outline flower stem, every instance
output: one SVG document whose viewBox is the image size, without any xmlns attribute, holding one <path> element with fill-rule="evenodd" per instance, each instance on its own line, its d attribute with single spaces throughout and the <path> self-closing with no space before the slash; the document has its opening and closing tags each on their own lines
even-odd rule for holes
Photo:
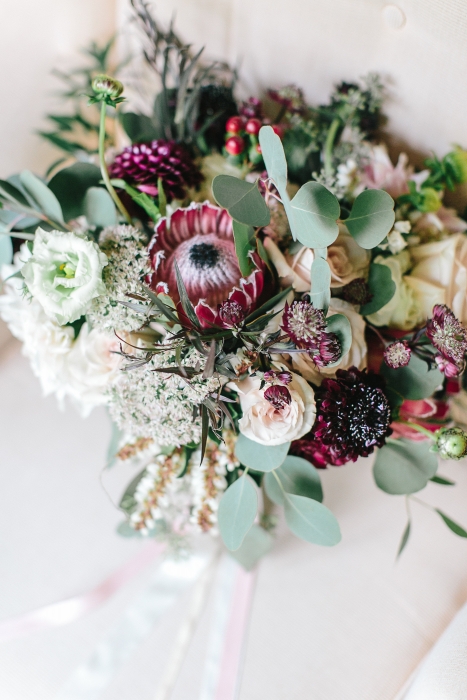
<svg viewBox="0 0 467 700">
<path fill-rule="evenodd" d="M 117 208 L 129 224 L 131 221 L 131 217 L 118 196 L 114 188 L 111 184 L 105 159 L 105 137 L 106 131 L 105 127 L 106 113 L 106 105 L 105 101 L 102 100 L 101 107 L 99 137 L 99 156 L 101 172 L 105 185 Z"/>
<path fill-rule="evenodd" d="M 435 438 L 433 432 L 432 432 L 420 425 L 419 424 L 408 421 L 400 421 L 400 420 L 395 422 L 409 426 L 415 430 L 423 434 L 429 438 L 433 441 L 435 441 Z"/>
<path fill-rule="evenodd" d="M 341 123 L 340 118 L 335 118 L 332 122 L 327 135 L 325 144 L 324 155 L 324 168 L 325 172 L 328 176 L 332 175 L 332 155 L 335 138 L 339 127 Z"/>
</svg>

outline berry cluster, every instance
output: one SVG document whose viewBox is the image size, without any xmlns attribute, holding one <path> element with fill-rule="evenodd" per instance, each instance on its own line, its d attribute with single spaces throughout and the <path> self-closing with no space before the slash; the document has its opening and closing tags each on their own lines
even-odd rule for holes
<svg viewBox="0 0 467 700">
<path fill-rule="evenodd" d="M 259 165 L 262 160 L 261 149 L 258 138 L 260 128 L 268 122 L 258 117 L 234 116 L 229 118 L 226 124 L 226 133 L 225 150 L 228 155 L 237 163 L 249 162 L 254 165 Z M 284 128 L 280 125 L 272 125 L 273 130 L 282 138 Z"/>
</svg>

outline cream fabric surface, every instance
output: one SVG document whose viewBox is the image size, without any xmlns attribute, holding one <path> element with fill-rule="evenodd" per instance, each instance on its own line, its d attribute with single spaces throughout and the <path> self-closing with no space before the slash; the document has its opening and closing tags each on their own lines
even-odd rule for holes
<svg viewBox="0 0 467 700">
<path fill-rule="evenodd" d="M 404 499 L 382 494 L 372 483 L 370 460 L 322 472 L 326 502 L 340 520 L 344 540 L 337 548 L 321 548 L 298 541 L 281 525 L 275 549 L 260 565 L 248 639 L 240 700 L 284 700 L 308 698 L 315 700 L 392 700 L 467 598 L 466 542 L 450 533 L 437 516 L 418 505 L 413 507 L 413 537 L 397 565 L 394 559 L 405 523 Z M 72 408 L 60 413 L 52 396 L 44 400 L 25 359 L 14 352 L 0 364 L 0 397 L 0 423 L 2 454 L 2 487 L 0 491 L 0 581 L 0 620 L 91 589 L 141 548 L 141 542 L 119 538 L 114 530 L 121 518 L 98 481 L 110 432 L 106 414 L 99 410 L 83 421 Z M 94 613 L 65 627 L 41 631 L 0 645 L 0 697 L 4 700 L 51 700 L 77 665 L 82 662 L 147 580 L 149 569 Z M 188 603 L 189 593 L 171 610 L 102 696 L 103 700 L 152 699 Z M 430 485 L 421 497 L 466 526 L 467 465 L 443 463 L 441 473 L 458 482 L 455 488 Z M 209 627 L 210 601 L 185 664 L 172 700 L 195 700 L 199 694 Z M 108 471 L 104 476 L 104 484 L 114 499 L 131 474 Z"/>
</svg>

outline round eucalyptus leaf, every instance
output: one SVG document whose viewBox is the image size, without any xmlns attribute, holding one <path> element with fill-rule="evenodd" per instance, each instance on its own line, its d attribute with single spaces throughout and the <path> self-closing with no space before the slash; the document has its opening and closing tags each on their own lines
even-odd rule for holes
<svg viewBox="0 0 467 700">
<path fill-rule="evenodd" d="M 360 307 L 360 315 L 365 316 L 375 313 L 385 306 L 390 301 L 394 295 L 396 288 L 395 282 L 393 281 L 390 268 L 386 265 L 371 263 L 369 270 L 368 284 L 369 290 L 373 297 L 370 302 Z"/>
<path fill-rule="evenodd" d="M 349 352 L 352 344 L 352 334 L 351 325 L 347 317 L 343 314 L 334 314 L 327 318 L 327 332 L 334 333 L 337 335 L 341 346 L 341 354 L 339 358 L 336 362 L 326 365 L 328 367 L 337 366 L 345 355 Z"/>
<path fill-rule="evenodd" d="M 431 443 L 427 441 L 417 442 L 402 440 L 389 442 L 378 451 L 373 469 L 374 478 L 378 487 L 387 493 L 397 495 L 414 493 L 424 488 L 437 471 L 438 463 L 436 455 L 429 450 Z"/>
<path fill-rule="evenodd" d="M 264 445 L 249 439 L 244 434 L 240 433 L 236 442 L 235 449 L 235 455 L 242 465 L 261 472 L 268 472 L 278 468 L 284 461 L 288 453 L 290 446 L 290 442 L 285 443 L 275 446 Z"/>
<path fill-rule="evenodd" d="M 364 190 L 356 199 L 349 216 L 345 221 L 345 223 L 351 235 L 362 248 L 371 249 L 379 245 L 391 230 L 395 220 L 394 205 L 394 201 L 390 195 L 385 191 L 374 189 Z"/>
<path fill-rule="evenodd" d="M 256 516 L 258 507 L 258 502 L 257 491 L 251 479 L 245 475 L 236 480 L 224 493 L 219 504 L 218 513 L 218 523 L 221 536 L 227 548 L 232 551 L 239 549 L 246 535 L 252 526 Z"/>
<path fill-rule="evenodd" d="M 311 283 L 310 300 L 316 308 L 321 309 L 326 313 L 330 303 L 331 295 L 330 289 L 331 277 L 331 271 L 329 265 L 325 259 L 321 257 L 315 257 L 312 264 L 310 273 L 311 279 Z"/>
<path fill-rule="evenodd" d="M 430 397 L 437 388 L 443 383 L 444 375 L 437 369 L 428 370 L 428 364 L 413 354 L 407 367 L 402 367 L 398 369 L 389 368 L 384 362 L 380 370 L 381 375 L 385 378 L 389 387 L 406 399 L 417 400 Z"/>
<path fill-rule="evenodd" d="M 271 126 L 263 126 L 259 132 L 259 141 L 262 155 L 266 168 L 269 177 L 273 179 L 279 190 L 287 188 L 287 164 L 284 149 L 280 137 L 276 134 Z"/>
<path fill-rule="evenodd" d="M 215 200 L 222 207 L 228 210 L 231 217 L 240 223 L 252 226 L 259 227 L 266 226 L 270 220 L 270 211 L 258 188 L 257 182 L 252 183 L 227 175 L 217 175 L 212 182 L 212 189 Z"/>
<path fill-rule="evenodd" d="M 298 537 L 308 542 L 324 546 L 332 546 L 338 544 L 341 539 L 341 534 L 339 525 L 336 518 L 330 510 L 322 504 L 315 500 L 298 495 L 287 494 L 284 506 L 285 517 L 288 525 L 292 532 Z"/>
<path fill-rule="evenodd" d="M 332 244 L 337 238 L 339 231 L 337 222 L 340 212 L 340 207 L 337 198 L 325 187 L 321 184 L 316 182 L 309 182 L 301 187 L 291 202 L 291 207 L 293 214 L 292 228 L 295 237 L 306 246 L 312 248 L 323 248 Z"/>
<path fill-rule="evenodd" d="M 267 494 L 272 501 L 278 505 L 284 505 L 285 500 L 284 491 L 290 494 L 299 495 L 322 502 L 323 494 L 320 477 L 318 471 L 311 463 L 304 459 L 296 456 L 289 455 L 281 466 L 273 472 L 266 473 L 264 477 L 264 481 Z M 277 476 L 282 486 L 282 489 L 275 477 Z"/>
<path fill-rule="evenodd" d="M 113 201 L 107 190 L 101 187 L 92 187 L 87 190 L 84 200 L 84 211 L 88 222 L 94 226 L 98 227 L 115 226 L 118 222 L 117 212 Z"/>
<path fill-rule="evenodd" d="M 12 241 L 11 237 L 5 234 L 0 234 L 0 269 L 2 265 L 9 264 L 12 262 L 13 254 L 13 248 Z"/>
<path fill-rule="evenodd" d="M 69 167 L 62 169 L 54 175 L 48 183 L 49 189 L 55 194 L 61 205 L 65 221 L 76 218 L 84 214 L 84 198 L 87 190 L 91 187 L 97 187 L 102 178 L 99 168 L 93 164 L 81 162 L 77 162 Z"/>
</svg>

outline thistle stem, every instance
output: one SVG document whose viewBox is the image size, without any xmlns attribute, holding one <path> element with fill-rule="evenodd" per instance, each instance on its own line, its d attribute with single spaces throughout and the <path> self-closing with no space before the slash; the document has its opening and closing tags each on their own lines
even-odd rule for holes
<svg viewBox="0 0 467 700">
<path fill-rule="evenodd" d="M 131 217 L 118 196 L 114 188 L 111 184 L 106 162 L 105 161 L 105 137 L 106 131 L 105 127 L 106 113 L 106 105 L 105 101 L 102 101 L 101 106 L 99 138 L 99 155 L 101 174 L 107 189 L 115 204 L 120 213 L 121 213 L 128 223 L 131 223 Z"/>
</svg>

